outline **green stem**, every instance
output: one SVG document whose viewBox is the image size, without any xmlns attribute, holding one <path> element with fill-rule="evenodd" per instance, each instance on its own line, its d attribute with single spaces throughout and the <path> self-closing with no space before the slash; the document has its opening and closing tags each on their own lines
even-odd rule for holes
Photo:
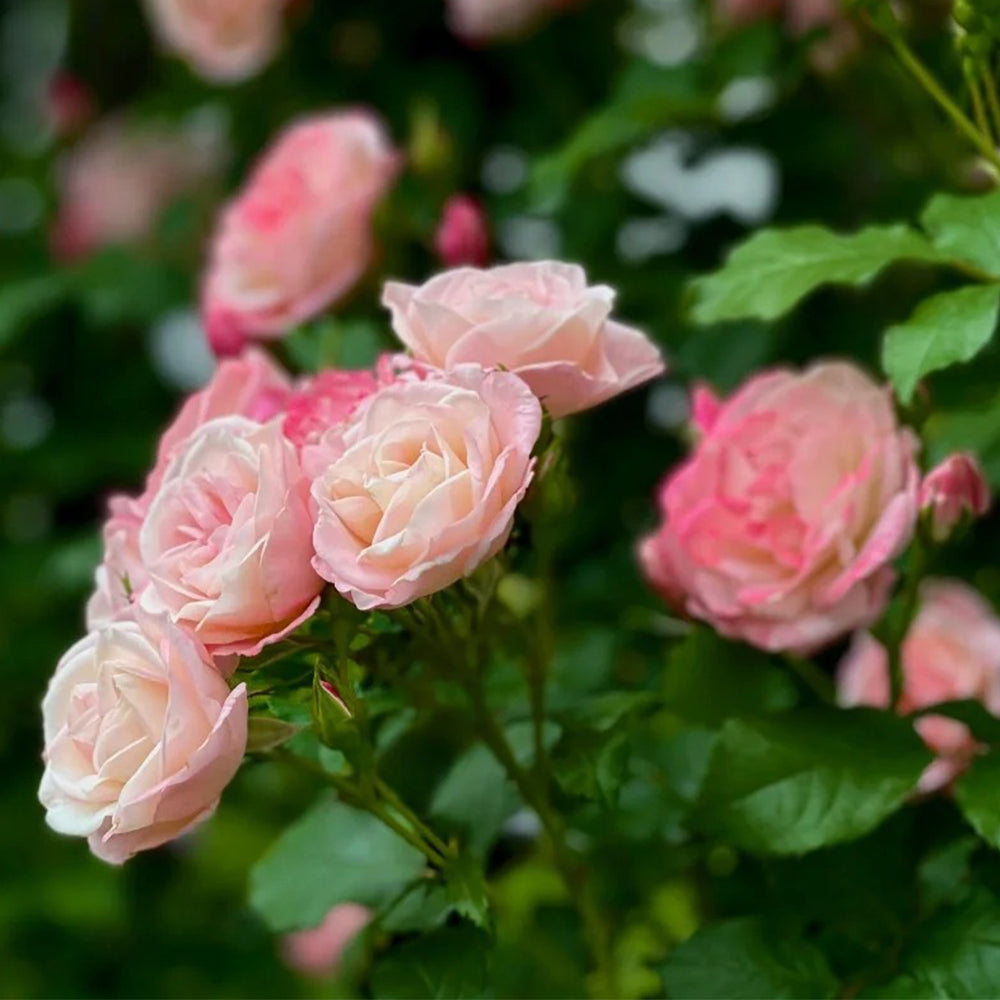
<svg viewBox="0 0 1000 1000">
<path fill-rule="evenodd" d="M 425 835 L 429 830 L 393 792 L 391 802 L 382 801 L 347 779 L 330 773 L 317 762 L 296 755 L 284 748 L 279 748 L 272 753 L 274 758 L 306 771 L 333 787 L 345 803 L 369 812 L 425 856 L 432 866 L 440 870 L 446 866 L 451 853 L 433 833 L 433 843 Z M 382 792 L 392 790 L 381 779 L 376 779 Z M 405 824 L 387 807 L 396 810 L 405 820 Z"/>
<path fill-rule="evenodd" d="M 556 867 L 580 916 L 595 967 L 594 995 L 617 996 L 610 933 L 594 900 L 587 881 L 587 872 L 580 859 L 567 843 L 565 827 L 561 817 L 551 806 L 542 785 L 518 763 L 502 729 L 487 705 L 481 675 L 476 671 L 467 677 L 465 686 L 471 702 L 480 737 L 517 787 L 523 799 L 536 813 L 546 833 Z"/>
<path fill-rule="evenodd" d="M 395 790 L 380 778 L 375 777 L 375 787 L 378 794 L 388 805 L 402 815 L 406 820 L 444 860 L 455 855 L 455 850 L 433 831 L 401 798 Z"/>
<path fill-rule="evenodd" d="M 884 641 L 888 658 L 890 678 L 890 704 L 894 711 L 898 708 L 904 689 L 903 645 L 917 611 L 921 583 L 926 570 L 927 552 L 923 539 L 918 532 L 913 541 L 904 572 L 897 608 L 886 625 Z"/>
<path fill-rule="evenodd" d="M 984 135 L 954 102 L 934 77 L 900 37 L 894 34 L 889 34 L 885 37 L 902 64 L 946 114 L 957 128 L 980 152 L 989 162 L 1000 169 L 1000 157 L 988 135 Z"/>
<path fill-rule="evenodd" d="M 986 95 L 986 99 L 993 125 L 993 134 L 1000 138 L 1000 97 L 997 90 L 996 82 L 992 74 L 988 69 L 984 68 L 982 72 L 983 85 L 983 89 Z"/>
<path fill-rule="evenodd" d="M 991 146 L 993 142 L 989 120 L 987 119 L 984 101 L 977 78 L 971 71 L 966 71 L 966 82 L 970 97 L 975 121 L 978 131 L 991 139 Z"/>
</svg>

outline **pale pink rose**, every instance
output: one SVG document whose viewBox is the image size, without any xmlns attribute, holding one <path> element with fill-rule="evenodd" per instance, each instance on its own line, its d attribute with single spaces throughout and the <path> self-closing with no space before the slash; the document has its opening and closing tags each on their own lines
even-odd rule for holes
<svg viewBox="0 0 1000 1000">
<path fill-rule="evenodd" d="M 145 0 L 153 29 L 163 47 L 185 59 L 194 71 L 207 80 L 216 83 L 235 83 L 255 75 L 272 59 L 281 40 L 283 11 L 289 0 Z"/>
<path fill-rule="evenodd" d="M 490 256 L 490 241 L 486 219 L 482 208 L 476 200 L 466 195 L 455 195 L 445 204 L 434 240 L 435 249 L 443 264 L 449 268 L 467 265 L 482 267 L 486 265 Z"/>
<path fill-rule="evenodd" d="M 352 287 L 368 268 L 373 244 L 372 213 L 397 174 L 399 160 L 377 116 L 362 108 L 305 119 L 289 128 L 258 164 L 243 191 L 224 209 L 214 241 L 203 291 L 202 311 L 208 337 L 217 354 L 235 353 L 248 339 L 278 339 L 298 323 L 320 312 Z"/>
<path fill-rule="evenodd" d="M 285 935 L 282 941 L 282 951 L 286 964 L 299 973 L 310 976 L 322 976 L 335 972 L 345 950 L 372 919 L 372 912 L 366 907 L 352 903 L 343 903 L 331 909 L 321 924 L 314 928 Z"/>
<path fill-rule="evenodd" d="M 121 615 L 143 591 L 148 583 L 148 577 L 138 550 L 138 535 L 145 515 L 146 499 L 117 494 L 108 500 L 108 517 L 102 532 L 104 551 L 102 562 L 95 572 L 95 591 L 88 602 L 86 610 L 86 625 L 91 630 L 105 625 Z"/>
<path fill-rule="evenodd" d="M 282 434 L 280 417 L 263 425 L 243 417 L 223 417 L 204 424 L 172 460 L 150 505 L 139 535 L 139 550 L 151 583 L 141 597 L 144 607 L 166 609 L 174 622 L 196 634 L 214 655 L 251 655 L 290 632 L 315 611 L 323 583 L 311 568 L 313 521 L 309 505 L 309 483 L 302 471 L 295 446 Z"/>
<path fill-rule="evenodd" d="M 939 541 L 945 540 L 964 517 L 976 518 L 986 514 L 991 502 L 990 491 L 975 456 L 969 453 L 953 453 L 926 475 L 921 485 L 919 499 L 921 511 L 926 512 L 929 518 L 933 537 Z"/>
<path fill-rule="evenodd" d="M 924 583 L 921 593 L 921 606 L 902 645 L 903 690 L 898 710 L 902 715 L 947 701 L 978 699 L 993 715 L 1000 715 L 1000 621 L 982 596 L 957 580 L 943 580 Z M 890 705 L 889 663 L 885 648 L 867 632 L 858 633 L 840 666 L 838 677 L 839 701 L 845 706 L 865 705 L 886 708 Z M 929 793 L 949 784 L 969 764 L 980 748 L 966 726 L 952 719 L 934 715 L 921 717 L 916 723 L 917 731 L 939 758 L 921 775 L 920 790 Z"/>
<path fill-rule="evenodd" d="M 541 409 L 523 380 L 508 372 L 488 372 L 470 364 L 422 381 L 401 381 L 379 391 L 361 406 L 344 430 L 331 432 L 339 454 L 311 486 L 317 512 L 314 537 L 317 571 L 360 609 L 399 607 L 441 589 L 469 574 L 500 550 L 509 536 L 516 509 L 533 475 L 531 452 L 540 431 Z"/>
<path fill-rule="evenodd" d="M 61 658 L 43 702 L 45 769 L 39 792 L 49 826 L 60 833 L 87 837 L 93 853 L 107 862 L 122 863 L 136 853 L 173 840 L 210 816 L 241 761 L 247 736 L 247 692 L 244 684 L 231 691 L 203 646 L 163 618 L 136 612 L 90 633 Z"/>
<path fill-rule="evenodd" d="M 554 418 L 588 409 L 662 373 L 665 368 L 659 351 L 641 332 L 610 319 L 615 293 L 607 286 L 588 286 L 582 267 L 554 262 L 508 264 L 485 270 L 462 268 L 444 272 L 419 287 L 389 281 L 384 287 L 383 302 L 391 311 L 394 331 L 417 360 L 446 370 L 463 363 L 513 370 L 528 384 Z"/>
<path fill-rule="evenodd" d="M 293 393 L 286 407 L 283 428 L 285 435 L 299 447 L 314 443 L 328 430 L 346 421 L 362 401 L 372 394 L 379 385 L 375 375 L 369 370 L 341 370 L 329 369 L 304 380 Z"/>
<path fill-rule="evenodd" d="M 548 13 L 570 6 L 573 0 L 448 0 L 448 24 L 453 33 L 470 42 L 481 42 L 496 38 L 503 38 L 520 34 L 531 27 Z"/>
<path fill-rule="evenodd" d="M 118 120 L 109 120 L 93 129 L 59 161 L 57 175 L 59 207 L 52 233 L 52 249 L 59 258 L 67 260 L 85 256 L 101 246 L 137 243 L 151 234 L 164 209 L 178 196 L 204 188 L 217 178 L 224 157 L 223 142 L 215 129 L 203 124 L 179 127 L 151 124 L 132 128 Z"/>
<path fill-rule="evenodd" d="M 139 551 L 139 532 L 152 498 L 159 486 L 169 464 L 195 430 L 211 419 L 238 414 L 262 422 L 283 411 L 292 390 L 289 377 L 260 350 L 247 350 L 241 358 L 224 360 L 205 387 L 188 398 L 160 440 L 155 465 L 148 477 L 144 491 L 138 498 L 115 494 L 108 502 L 109 516 L 103 528 L 104 555 L 96 574 L 96 588 L 87 606 L 87 626 L 92 629 L 110 621 L 141 595 L 150 580 Z"/>
<path fill-rule="evenodd" d="M 689 459 L 668 475 L 659 492 L 662 525 L 640 546 L 640 560 L 647 577 L 668 601 L 690 615 L 708 621 L 721 632 L 765 649 L 809 652 L 854 629 L 872 623 L 884 609 L 895 575 L 889 563 L 908 543 L 915 527 L 919 474 L 914 457 L 919 443 L 912 431 L 898 426 L 888 390 L 848 363 L 820 363 L 800 374 L 780 369 L 753 376 L 730 400 L 712 405 L 703 389 L 696 407 L 702 435 Z"/>
</svg>

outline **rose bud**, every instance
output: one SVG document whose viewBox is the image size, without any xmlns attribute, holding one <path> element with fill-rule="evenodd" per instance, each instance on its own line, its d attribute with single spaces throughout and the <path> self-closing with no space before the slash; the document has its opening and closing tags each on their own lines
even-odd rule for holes
<svg viewBox="0 0 1000 1000">
<path fill-rule="evenodd" d="M 933 539 L 943 541 L 949 537 L 960 522 L 967 517 L 971 520 L 985 514 L 991 503 L 990 491 L 976 458 L 968 452 L 959 452 L 949 456 L 926 475 L 921 485 L 919 501 L 921 510 L 928 519 Z"/>
<path fill-rule="evenodd" d="M 451 198 L 444 207 L 434 241 L 435 249 L 443 264 L 449 267 L 468 265 L 482 267 L 488 263 L 490 252 L 489 235 L 483 210 L 476 200 L 466 195 L 458 195 Z"/>
</svg>

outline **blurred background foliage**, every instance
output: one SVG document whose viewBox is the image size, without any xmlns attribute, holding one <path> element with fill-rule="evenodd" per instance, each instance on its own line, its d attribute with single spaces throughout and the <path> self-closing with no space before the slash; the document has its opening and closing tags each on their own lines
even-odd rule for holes
<svg viewBox="0 0 1000 1000">
<path fill-rule="evenodd" d="M 945 802 L 902 813 L 864 840 L 800 860 L 758 861 L 686 832 L 683 818 L 706 761 L 707 736 L 729 713 L 785 707 L 801 695 L 788 678 L 748 651 L 722 645 L 666 659 L 670 624 L 641 584 L 632 559 L 633 540 L 651 524 L 654 485 L 682 451 L 687 381 L 702 378 L 725 390 L 761 364 L 847 353 L 876 368 L 879 333 L 941 278 L 918 268 L 895 268 L 868 291 L 823 291 L 785 322 L 695 329 L 685 324 L 686 281 L 717 264 L 727 246 L 757 224 L 818 220 L 834 227 L 913 217 L 932 190 L 976 185 L 973 160 L 876 40 L 862 34 L 838 66 L 817 71 L 808 39 L 790 39 L 776 21 L 728 31 L 696 0 L 586 0 L 557 15 L 524 39 L 471 48 L 447 32 L 441 0 L 295 2 L 281 53 L 260 75 L 236 87 L 213 87 L 155 49 L 140 4 L 129 0 L 8 0 L 0 9 L 0 763 L 0 996 L 317 996 L 352 990 L 349 968 L 340 982 L 299 979 L 281 963 L 279 947 L 246 904 L 247 873 L 266 847 L 315 795 L 310 781 L 272 765 L 243 768 L 213 821 L 188 840 L 113 870 L 46 830 L 35 796 L 41 769 L 39 700 L 59 654 L 78 636 L 99 548 L 98 528 L 108 492 L 140 485 L 160 430 L 182 394 L 203 380 L 210 364 L 193 309 L 212 213 L 275 133 L 298 114 L 343 104 L 370 104 L 384 116 L 409 165 L 380 217 L 381 255 L 367 281 L 335 313 L 281 347 L 298 361 L 362 365 L 390 341 L 376 291 L 386 275 L 421 281 L 436 268 L 432 236 L 446 196 L 464 190 L 483 200 L 500 259 L 557 257 L 584 263 L 591 278 L 618 289 L 618 315 L 647 329 L 670 353 L 672 376 L 576 420 L 569 452 L 581 502 L 563 526 L 559 558 L 562 675 L 578 686 L 666 687 L 676 706 L 619 791 L 626 819 L 612 832 L 592 813 L 604 896 L 623 913 L 642 903 L 618 942 L 619 977 L 629 996 L 655 995 L 660 980 L 649 968 L 712 914 L 748 918 L 700 941 L 705 964 L 728 934 L 774 936 L 790 921 L 810 931 L 845 969 L 901 953 L 920 907 L 963 900 L 963 920 L 997 922 L 995 906 L 960 895 L 973 870 L 987 897 L 1000 874 Z M 208 129 L 226 149 L 222 174 L 173 200 L 150 235 L 129 247 L 105 247 L 67 263 L 52 252 L 60 165 L 95 122 L 107 117 Z M 491 856 L 501 943 L 494 961 L 499 995 L 574 996 L 583 992 L 568 911 L 547 867 L 508 861 L 520 855 L 515 823 Z M 980 419 L 999 408 L 996 347 L 974 367 L 934 379 L 935 433 L 952 444 L 979 444 L 995 481 L 1000 481 L 1000 424 Z M 415 728 L 390 764 L 427 797 L 457 747 L 448 732 Z M 940 4 L 918 3 L 910 23 L 916 45 L 946 78 L 954 72 Z M 67 72 L 84 85 L 93 105 L 93 121 L 74 131 L 54 127 L 52 81 Z M 975 536 L 979 565 L 998 550 L 996 526 L 987 522 Z M 994 600 L 1000 595 L 1000 571 L 983 568 L 975 581 Z M 672 973 L 677 991 L 698 990 L 678 964 Z M 960 574 L 970 555 L 968 547 L 948 556 Z"/>
</svg>

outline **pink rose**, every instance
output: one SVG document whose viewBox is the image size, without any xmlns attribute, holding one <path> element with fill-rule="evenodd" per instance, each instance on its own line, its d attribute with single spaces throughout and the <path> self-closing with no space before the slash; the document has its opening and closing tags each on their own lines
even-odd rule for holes
<svg viewBox="0 0 1000 1000">
<path fill-rule="evenodd" d="M 1000 716 L 1000 621 L 981 595 L 957 580 L 926 581 L 921 590 L 922 604 L 902 645 L 903 690 L 898 710 L 905 714 L 949 700 L 980 700 L 991 713 Z M 885 648 L 867 632 L 859 632 L 842 662 L 838 674 L 839 701 L 846 706 L 864 705 L 886 708 L 890 705 L 889 663 Z M 925 770 L 919 785 L 922 792 L 932 792 L 947 785 L 968 765 L 980 748 L 965 725 L 944 716 L 922 716 L 916 723 L 917 731 L 939 758 Z"/>
<path fill-rule="evenodd" d="M 67 71 L 59 71 L 49 80 L 45 96 L 45 109 L 47 119 L 57 136 L 63 137 L 78 132 L 89 122 L 94 113 L 94 100 L 85 84 L 73 74 Z"/>
<path fill-rule="evenodd" d="M 164 48 L 184 58 L 196 73 L 214 83 L 236 83 L 255 75 L 271 60 L 281 40 L 282 15 L 288 0 L 145 0 L 153 29 Z"/>
<path fill-rule="evenodd" d="M 895 575 L 889 562 L 908 544 L 915 526 L 919 475 L 914 456 L 919 444 L 911 431 L 897 425 L 889 391 L 847 363 L 820 363 L 800 374 L 780 369 L 752 377 L 730 400 L 713 405 L 702 389 L 695 408 L 703 435 L 690 458 L 665 479 L 658 498 L 663 524 L 641 544 L 640 557 L 646 576 L 669 602 L 729 635 L 768 650 L 809 652 L 854 629 L 872 623 L 883 611 Z"/>
<path fill-rule="evenodd" d="M 486 265 L 490 256 L 490 244 L 486 218 L 480 205 L 476 200 L 466 195 L 455 195 L 445 204 L 439 224 L 435 234 L 434 245 L 439 258 L 448 268 L 468 265 L 482 267 Z"/>
<path fill-rule="evenodd" d="M 399 160 L 375 114 L 362 109 L 309 118 L 289 128 L 258 164 L 243 192 L 224 210 L 215 238 L 203 291 L 202 311 L 209 339 L 217 354 L 237 352 L 247 339 L 276 339 L 347 292 L 367 269 L 372 249 L 372 214 L 397 173 Z"/>
<path fill-rule="evenodd" d="M 341 370 L 329 369 L 305 380 L 291 396 L 287 405 L 283 426 L 284 434 L 299 447 L 314 443 L 328 430 L 346 421 L 353 413 L 359 404 L 376 390 L 378 383 L 374 374 L 367 370 Z"/>
<path fill-rule="evenodd" d="M 103 528 L 104 555 L 96 574 L 96 589 L 87 606 L 87 625 L 92 629 L 109 621 L 141 595 L 148 583 L 148 575 L 139 551 L 139 533 L 151 500 L 158 488 L 169 464 L 195 430 L 211 419 L 222 416 L 237 415 L 263 422 L 282 411 L 291 392 L 291 380 L 262 351 L 249 349 L 241 358 L 223 361 L 205 387 L 188 398 L 160 440 L 155 466 L 148 478 L 143 494 L 136 498 L 116 494 L 108 501 L 109 517 Z"/>
<path fill-rule="evenodd" d="M 164 608 L 174 621 L 198 636 L 214 655 L 254 655 L 265 645 L 284 636 L 312 614 L 318 603 L 322 582 L 312 570 L 312 518 L 309 506 L 309 483 L 301 469 L 295 446 L 282 435 L 280 417 L 263 425 L 242 417 L 223 417 L 202 425 L 169 465 L 159 488 L 152 499 L 138 538 L 141 557 L 151 580 L 141 602 L 151 608 Z"/>
<path fill-rule="evenodd" d="M 352 903 L 344 903 L 334 907 L 317 927 L 285 935 L 282 942 L 282 952 L 289 967 L 302 974 L 312 976 L 323 976 L 335 971 L 345 950 L 372 919 L 372 912 L 366 907 Z"/>
<path fill-rule="evenodd" d="M 423 381 L 401 381 L 379 391 L 361 407 L 343 431 L 332 432 L 338 456 L 313 483 L 312 494 L 318 512 L 314 534 L 317 572 L 360 609 L 399 607 L 441 589 L 469 574 L 501 549 L 511 530 L 515 510 L 532 479 L 532 449 L 540 431 L 541 411 L 537 401 L 520 378 L 508 372 L 489 372 L 471 364 Z"/>
<path fill-rule="evenodd" d="M 919 498 L 920 507 L 929 517 L 932 536 L 939 541 L 945 540 L 964 517 L 976 518 L 985 514 L 989 508 L 991 500 L 989 488 L 974 456 L 965 452 L 951 455 L 928 473 L 921 484 Z"/>
<path fill-rule="evenodd" d="M 176 838 L 210 816 L 242 760 L 247 734 L 247 692 L 244 684 L 231 692 L 202 645 L 161 618 L 138 613 L 91 632 L 62 657 L 43 700 L 45 769 L 39 792 L 49 826 L 63 834 L 88 837 L 91 851 L 106 862 L 121 863 L 139 851 L 153 848 Z"/>
<path fill-rule="evenodd" d="M 201 125 L 183 128 L 149 125 L 134 129 L 115 119 L 98 125 L 61 159 L 56 177 L 60 208 L 52 232 L 53 251 L 61 260 L 80 258 L 103 246 L 135 243 L 150 235 L 167 205 L 180 195 L 205 187 L 218 175 L 224 155 L 219 134 Z"/>
<path fill-rule="evenodd" d="M 615 294 L 608 286 L 587 286 L 585 274 L 579 266 L 550 262 L 505 265 L 486 270 L 463 268 L 444 272 L 419 287 L 390 282 L 384 287 L 383 302 L 391 311 L 394 331 L 418 360 L 447 370 L 465 362 L 515 371 L 529 386 L 554 418 L 585 410 L 661 374 L 665 367 L 658 350 L 641 332 L 609 319 Z"/>
<path fill-rule="evenodd" d="M 572 0 L 448 0 L 448 24 L 453 33 L 470 42 L 478 42 L 517 35 L 529 28 L 547 13 L 569 6 Z"/>
</svg>

